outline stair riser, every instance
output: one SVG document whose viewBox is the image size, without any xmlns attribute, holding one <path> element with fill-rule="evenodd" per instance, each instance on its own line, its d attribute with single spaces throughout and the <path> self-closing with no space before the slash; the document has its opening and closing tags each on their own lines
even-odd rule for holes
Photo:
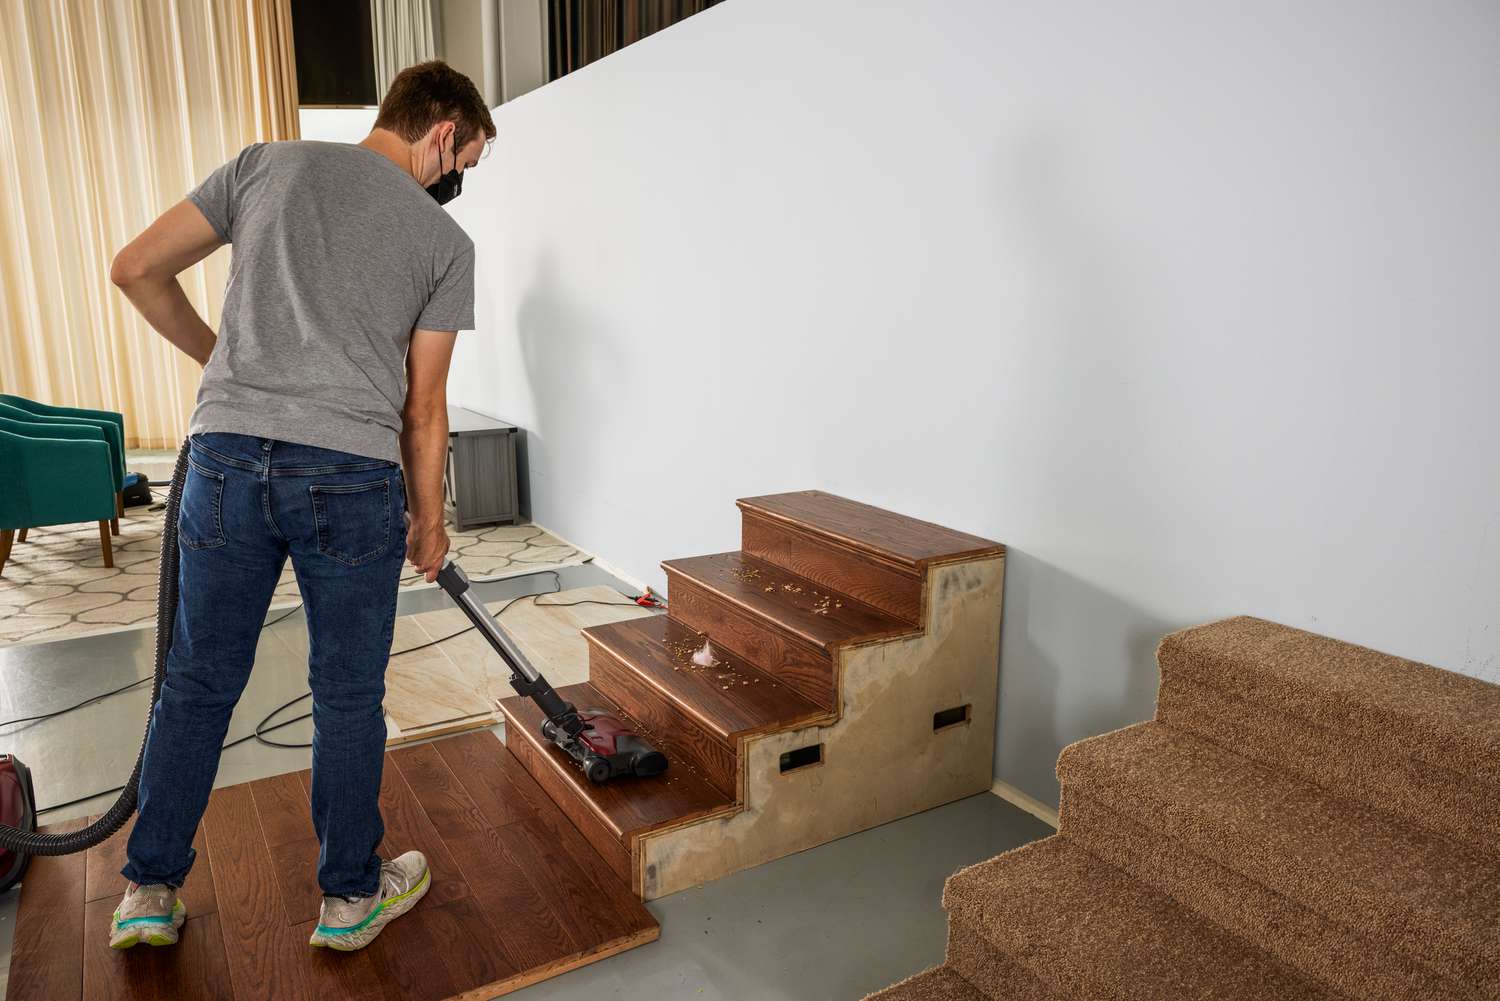
<svg viewBox="0 0 1500 1001">
<path fill-rule="evenodd" d="M 949 917 L 945 963 L 992 1001 L 1069 1001 L 1068 996 L 1056 992 L 1019 964 L 992 948 L 980 933 L 963 922 Z"/>
<path fill-rule="evenodd" d="M 916 625 L 921 620 L 922 578 L 908 570 L 894 566 L 874 554 L 866 553 L 815 532 L 744 511 L 742 515 L 742 550 L 839 593 L 846 594 Z"/>
<path fill-rule="evenodd" d="M 590 682 L 632 716 L 654 731 L 671 734 L 679 752 L 688 756 L 689 760 L 671 762 L 671 768 L 693 767 L 729 798 L 737 797 L 737 759 L 733 749 L 719 740 L 611 653 L 590 641 Z"/>
<path fill-rule="evenodd" d="M 1325 983 L 1356 1001 L 1382 1001 L 1398 997 L 1406 1001 L 1473 1001 L 1472 993 L 1343 926 L 1334 923 L 1259 884 L 1185 848 L 1180 842 L 1165 837 L 1065 785 L 1062 798 L 1062 835 L 1232 933 L 1253 942 L 1283 962 Z"/>
<path fill-rule="evenodd" d="M 1225 760 L 1215 765 L 1186 764 L 1170 752 L 1177 741 L 1190 739 L 1156 721 L 1071 745 L 1059 758 L 1057 774 L 1070 795 L 1083 795 L 1151 830 L 1151 834 L 1211 861 L 1330 921 L 1360 929 L 1373 947 L 1400 953 L 1439 975 L 1500 990 L 1500 969 L 1483 958 L 1500 951 L 1499 929 L 1476 909 L 1484 898 L 1471 892 L 1465 880 L 1479 878 L 1487 894 L 1493 881 L 1485 875 L 1462 876 L 1470 870 L 1500 879 L 1500 868 L 1471 853 L 1458 870 L 1422 867 L 1434 854 L 1463 852 L 1456 844 L 1397 825 L 1394 819 L 1347 800 L 1303 787 L 1310 795 L 1294 800 L 1300 790 L 1285 777 L 1254 766 L 1234 780 L 1233 796 L 1278 816 L 1277 825 L 1253 825 L 1224 798 L 1231 794 L 1220 774 L 1236 756 L 1219 751 Z M 1221 810 L 1199 803 L 1183 791 L 1200 788 L 1211 804 L 1217 797 Z M 1128 763 L 1106 752 L 1126 742 L 1133 744 Z M 1390 864 L 1377 868 L 1376 859 L 1393 858 Z"/>
<path fill-rule="evenodd" d="M 1500 786 L 1486 786 L 1453 771 L 1371 748 L 1340 734 L 1170 672 L 1162 672 L 1156 719 L 1348 798 L 1352 797 L 1422 828 L 1429 829 L 1481 851 L 1490 851 L 1500 840 Z"/>
<path fill-rule="evenodd" d="M 669 614 L 687 627 L 708 635 L 712 640 L 748 661 L 822 708 L 831 709 L 834 703 L 832 661 L 825 652 L 816 650 L 775 623 L 755 615 L 668 568 Z"/>
<path fill-rule="evenodd" d="M 580 799 L 566 779 L 557 773 L 559 765 L 542 749 L 539 735 L 532 735 L 529 730 L 507 713 L 505 723 L 506 745 L 543 789 L 621 879 L 638 894 L 639 888 L 630 848 L 594 814 L 588 804 Z"/>
</svg>

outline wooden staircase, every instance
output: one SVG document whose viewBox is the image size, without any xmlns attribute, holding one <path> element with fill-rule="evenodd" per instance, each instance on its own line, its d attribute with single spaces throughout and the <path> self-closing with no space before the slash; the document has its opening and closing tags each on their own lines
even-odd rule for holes
<svg viewBox="0 0 1500 1001">
<path fill-rule="evenodd" d="M 558 690 L 580 708 L 600 708 L 627 718 L 662 748 L 672 763 L 665 776 L 592 785 L 559 751 L 540 739 L 541 714 L 527 698 L 502 699 L 508 746 L 586 838 L 642 899 L 653 898 L 990 788 L 994 740 L 1004 548 L 993 542 L 816 490 L 741 499 L 742 549 L 667 562 L 669 614 L 585 629 L 590 649 L 590 682 Z M 703 668 L 690 660 L 707 636 L 720 662 Z"/>
</svg>

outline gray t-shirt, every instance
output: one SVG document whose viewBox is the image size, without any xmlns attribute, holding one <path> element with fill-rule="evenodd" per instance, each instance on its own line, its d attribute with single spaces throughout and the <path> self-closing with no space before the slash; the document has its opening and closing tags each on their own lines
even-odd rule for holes
<svg viewBox="0 0 1500 1001">
<path fill-rule="evenodd" d="M 471 239 L 411 176 L 382 155 L 357 145 L 309 141 L 250 144 L 188 195 L 233 251 L 217 343 L 202 376 L 190 432 L 231 432 L 288 441 L 400 462 L 398 439 L 406 390 L 405 358 L 413 328 L 452 331 L 474 328 L 474 247 Z"/>
</svg>

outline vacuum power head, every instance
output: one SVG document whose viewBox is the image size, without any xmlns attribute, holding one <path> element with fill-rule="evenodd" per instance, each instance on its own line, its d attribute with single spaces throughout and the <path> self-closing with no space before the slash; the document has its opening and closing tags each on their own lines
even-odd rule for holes
<svg viewBox="0 0 1500 1001">
<path fill-rule="evenodd" d="M 616 717 L 597 709 L 589 709 L 576 712 L 582 727 L 572 736 L 550 719 L 542 725 L 542 736 L 569 755 L 592 782 L 601 783 L 623 776 L 650 777 L 664 773 L 668 764 L 666 757 L 643 737 L 628 728 Z"/>
<path fill-rule="evenodd" d="M 513 672 L 509 682 L 517 693 L 532 700 L 547 718 L 542 727 L 542 737 L 562 749 L 584 772 L 592 782 L 601 783 L 620 776 L 657 776 L 666 770 L 668 762 L 664 755 L 614 716 L 599 710 L 580 711 L 560 696 L 529 661 L 524 653 L 472 593 L 467 575 L 450 560 L 445 560 L 436 579 Z"/>
</svg>

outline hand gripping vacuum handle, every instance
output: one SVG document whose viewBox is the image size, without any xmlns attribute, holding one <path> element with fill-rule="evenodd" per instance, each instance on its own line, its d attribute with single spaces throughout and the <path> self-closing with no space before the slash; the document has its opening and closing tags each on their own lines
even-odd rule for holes
<svg viewBox="0 0 1500 1001">
<path fill-rule="evenodd" d="M 548 719 L 572 736 L 582 728 L 576 709 L 557 694 L 546 680 L 530 663 L 525 655 L 471 591 L 470 582 L 460 567 L 446 558 L 437 575 L 438 582 L 512 670 L 511 685 L 519 694 L 532 698 Z"/>
</svg>

